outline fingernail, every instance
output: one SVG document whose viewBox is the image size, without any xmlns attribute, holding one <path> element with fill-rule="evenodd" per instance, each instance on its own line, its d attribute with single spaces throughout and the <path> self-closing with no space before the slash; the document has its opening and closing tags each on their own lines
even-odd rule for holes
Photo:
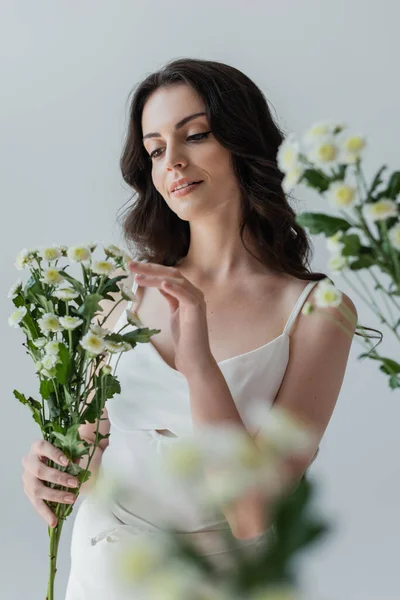
<svg viewBox="0 0 400 600">
<path fill-rule="evenodd" d="M 68 485 L 71 487 L 76 487 L 77 483 L 74 479 L 70 478 L 68 480 Z"/>
<path fill-rule="evenodd" d="M 60 462 L 65 465 L 67 465 L 69 461 L 68 460 L 65 456 L 60 456 Z"/>
</svg>

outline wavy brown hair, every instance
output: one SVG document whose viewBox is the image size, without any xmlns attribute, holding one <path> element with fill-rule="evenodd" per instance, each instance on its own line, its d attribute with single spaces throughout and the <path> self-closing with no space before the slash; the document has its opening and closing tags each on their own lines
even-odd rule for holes
<svg viewBox="0 0 400 600">
<path fill-rule="evenodd" d="M 311 242 L 304 228 L 295 221 L 296 214 L 290 205 L 282 187 L 283 174 L 277 166 L 277 152 L 285 137 L 272 116 L 265 96 L 252 80 L 236 68 L 217 61 L 184 58 L 170 61 L 159 70 L 149 75 L 132 90 L 128 128 L 120 163 L 123 179 L 134 191 L 133 197 L 137 196 L 123 220 L 123 234 L 128 248 L 136 259 L 172 266 L 188 253 L 190 242 L 190 223 L 178 218 L 152 183 L 151 163 L 142 141 L 142 114 L 146 101 L 155 90 L 177 84 L 188 84 L 202 98 L 212 133 L 219 143 L 231 152 L 235 173 L 241 193 L 240 237 L 244 246 L 260 263 L 303 280 L 322 280 L 328 275 L 310 270 L 310 263 L 313 253 Z M 246 227 L 260 256 L 252 253 L 242 237 Z"/>
</svg>

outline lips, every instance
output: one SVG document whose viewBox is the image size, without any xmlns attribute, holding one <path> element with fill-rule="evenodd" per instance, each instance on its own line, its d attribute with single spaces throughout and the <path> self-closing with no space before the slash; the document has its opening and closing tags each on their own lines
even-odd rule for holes
<svg viewBox="0 0 400 600">
<path fill-rule="evenodd" d="M 182 179 L 171 186 L 171 193 L 174 193 L 177 187 L 187 184 L 190 180 L 186 179 Z M 191 183 L 189 183 L 189 186 L 195 184 L 201 183 L 203 181 L 195 181 L 193 179 Z M 183 189 L 185 188 L 180 188 Z"/>
</svg>

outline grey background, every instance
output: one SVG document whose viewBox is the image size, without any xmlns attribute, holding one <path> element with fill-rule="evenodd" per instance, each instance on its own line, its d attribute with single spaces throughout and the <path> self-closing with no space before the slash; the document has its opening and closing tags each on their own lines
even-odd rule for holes
<svg viewBox="0 0 400 600">
<path fill-rule="evenodd" d="M 264 90 L 283 129 L 301 133 L 316 120 L 332 116 L 349 123 L 354 131 L 367 134 L 369 145 L 364 165 L 368 177 L 384 162 L 398 169 L 399 101 L 400 91 L 398 75 L 400 7 L 394 0 L 360 1 L 282 0 L 275 2 L 204 0 L 200 2 L 123 1 L 1 0 L 1 50 L 0 177 L 2 210 L 1 261 L 1 342 L 2 392 L 0 533 L 0 596 L 7 600 L 39 600 L 45 596 L 48 572 L 48 541 L 46 524 L 35 512 L 23 493 L 21 459 L 39 432 L 28 411 L 12 395 L 13 388 L 34 395 L 38 389 L 32 366 L 21 345 L 24 337 L 6 324 L 13 305 L 6 297 L 9 287 L 22 274 L 14 268 L 15 257 L 20 248 L 56 242 L 70 244 L 91 240 L 121 241 L 116 215 L 131 195 L 120 175 L 118 163 L 125 131 L 127 95 L 135 83 L 170 59 L 186 56 L 224 61 L 243 70 Z M 310 472 L 320 487 L 318 509 L 338 525 L 331 537 L 300 560 L 303 585 L 316 598 L 331 600 L 393 600 L 399 597 L 398 556 L 400 490 L 399 485 L 399 396 L 388 389 L 387 381 L 372 361 L 359 363 L 356 358 L 363 348 L 354 342 L 338 404 L 322 443 L 321 452 Z M 57 598 L 63 598 L 69 570 L 69 546 L 73 517 L 64 529 L 59 558 Z M 361 323 L 380 328 L 380 323 L 336 275 L 335 284 L 351 296 L 357 307 Z M 313 269 L 326 271 L 327 252 L 323 241 L 315 237 Z M 307 190 L 299 191 L 299 209 L 324 210 L 320 200 Z M 399 348 L 388 335 L 384 347 L 386 355 L 395 358 Z"/>
</svg>

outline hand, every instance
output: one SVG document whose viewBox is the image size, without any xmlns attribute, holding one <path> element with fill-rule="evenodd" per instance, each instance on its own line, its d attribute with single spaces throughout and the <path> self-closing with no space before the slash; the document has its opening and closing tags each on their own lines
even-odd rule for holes
<svg viewBox="0 0 400 600">
<path fill-rule="evenodd" d="M 209 343 L 206 313 L 206 305 L 203 292 L 182 275 L 178 268 L 151 263 L 130 261 L 128 265 L 130 270 L 135 273 L 138 284 L 142 286 L 156 287 L 169 303 L 170 311 L 170 325 L 175 354 L 175 364 L 177 369 L 187 378 L 193 373 L 201 372 L 203 368 L 214 362 Z"/>
<path fill-rule="evenodd" d="M 45 504 L 44 500 L 67 504 L 71 504 L 76 501 L 76 496 L 68 491 L 62 491 L 50 488 L 44 485 L 44 481 L 55 483 L 67 487 L 74 488 L 78 488 L 78 480 L 69 474 L 47 466 L 47 458 L 64 467 L 68 465 L 61 462 L 60 458 L 64 456 L 61 450 L 42 438 L 34 442 L 29 453 L 22 458 L 22 463 L 24 470 L 22 477 L 24 484 L 24 490 L 30 501 L 36 510 L 48 523 L 52 528 L 57 525 L 58 519 L 52 510 Z M 65 499 L 66 495 L 71 496 L 71 502 Z"/>
</svg>

